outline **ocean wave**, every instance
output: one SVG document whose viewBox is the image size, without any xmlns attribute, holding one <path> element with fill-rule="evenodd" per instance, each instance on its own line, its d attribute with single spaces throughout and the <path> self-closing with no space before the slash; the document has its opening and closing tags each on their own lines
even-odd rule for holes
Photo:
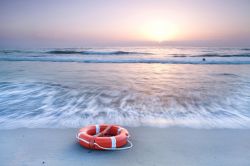
<svg viewBox="0 0 250 166">
<path fill-rule="evenodd" d="M 244 54 L 219 54 L 213 53 L 215 54 L 208 54 L 196 55 L 192 55 L 189 57 L 250 57 L 250 53 Z"/>
<path fill-rule="evenodd" d="M 87 50 L 79 51 L 71 49 L 73 50 L 68 49 L 70 50 L 48 50 L 50 51 L 44 50 L 0 50 L 0 53 L 5 54 L 50 54 L 61 55 L 59 54 L 68 55 L 74 54 L 87 55 L 126 55 L 130 54 L 139 55 L 153 55 L 153 53 L 146 52 L 128 51 L 123 51 L 119 50 L 115 51 L 109 51 Z"/>
<path fill-rule="evenodd" d="M 188 54 L 171 54 L 172 57 L 188 57 L 190 55 Z"/>
<path fill-rule="evenodd" d="M 246 51 L 250 51 L 250 48 L 243 48 L 240 50 Z"/>
<path fill-rule="evenodd" d="M 236 74 L 228 73 L 217 73 L 215 74 L 210 74 L 213 76 L 219 76 L 228 77 L 239 78 L 240 76 Z"/>
<path fill-rule="evenodd" d="M 181 55 L 175 54 L 177 55 L 173 55 L 173 57 L 180 57 L 180 58 L 184 57 L 188 57 L 188 55 L 184 55 L 180 54 Z"/>
<path fill-rule="evenodd" d="M 137 52 L 121 51 L 80 51 L 64 50 L 52 50 L 54 51 L 49 51 L 45 53 L 54 54 L 73 54 L 90 55 L 126 55 L 130 54 L 147 55 L 151 55 L 152 53 L 141 52 Z"/>
<path fill-rule="evenodd" d="M 250 59 L 221 59 L 216 59 L 216 57 L 210 57 L 209 59 L 203 60 L 202 58 L 196 57 L 188 57 L 184 58 L 180 57 L 178 58 L 176 57 L 164 59 L 142 59 L 138 58 L 132 59 L 120 59 L 114 58 L 116 59 L 96 58 L 97 59 L 91 58 L 71 57 L 60 57 L 40 56 L 0 56 L 0 61 L 21 61 L 42 62 L 68 62 L 89 63 L 151 63 L 172 64 L 250 64 Z M 243 57 L 246 58 L 248 57 Z"/>
<path fill-rule="evenodd" d="M 182 58 L 189 57 L 250 57 L 250 53 L 244 54 L 224 54 L 213 53 L 209 54 L 204 54 L 198 55 L 182 54 L 172 54 L 171 53 L 172 57 L 176 57 L 180 58 L 184 57 Z"/>
<path fill-rule="evenodd" d="M 194 93 L 188 93 L 180 98 L 180 96 L 159 96 L 143 95 L 130 90 L 121 88 L 117 89 L 98 88 L 90 86 L 87 88 L 79 90 L 56 83 L 38 82 L 24 82 L 20 83 L 6 82 L 0 82 L 0 120 L 1 128 L 10 128 L 29 127 L 33 128 L 40 127 L 51 127 L 56 128 L 73 127 L 75 128 L 89 124 L 102 123 L 111 123 L 132 126 L 144 125 L 155 126 L 183 126 L 199 128 L 249 128 L 250 124 L 250 117 L 245 111 L 246 101 L 240 95 L 232 96 L 228 96 L 225 101 L 207 97 L 204 99 Z"/>
<path fill-rule="evenodd" d="M 216 48 L 212 49 L 204 48 L 188 48 L 183 50 L 182 48 L 175 49 L 142 48 L 78 48 L 80 49 L 66 48 L 62 49 L 56 48 L 51 49 L 29 50 L 0 50 L 0 61 L 29 61 L 52 62 L 68 62 L 91 63 L 152 63 L 175 64 L 250 64 L 250 53 L 247 51 L 242 51 L 240 48 L 227 50 Z M 212 50 L 213 52 L 203 54 L 207 50 Z"/>
<path fill-rule="evenodd" d="M 42 53 L 42 51 L 35 50 L 37 51 L 29 50 L 0 50 L 0 53 L 5 54 L 14 54 L 12 53 L 17 54 L 15 53 L 20 54 L 22 53 L 23 54 L 38 53 Z"/>
</svg>

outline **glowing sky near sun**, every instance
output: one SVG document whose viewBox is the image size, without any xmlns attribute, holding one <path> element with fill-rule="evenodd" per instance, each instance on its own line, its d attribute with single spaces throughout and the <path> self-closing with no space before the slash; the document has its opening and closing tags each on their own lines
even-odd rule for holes
<svg viewBox="0 0 250 166">
<path fill-rule="evenodd" d="M 59 46 L 106 45 L 114 45 L 121 43 L 126 45 L 135 44 L 142 44 L 148 42 L 183 41 L 192 43 L 194 41 L 213 41 L 216 46 L 216 42 L 221 41 L 238 44 L 241 43 L 246 44 L 250 43 L 250 0 L 74 0 L 70 1 L 66 0 L 44 0 L 40 1 L 26 0 L 0 0 L 0 46 L 11 45 L 16 46 L 20 45 L 48 47 Z"/>
</svg>

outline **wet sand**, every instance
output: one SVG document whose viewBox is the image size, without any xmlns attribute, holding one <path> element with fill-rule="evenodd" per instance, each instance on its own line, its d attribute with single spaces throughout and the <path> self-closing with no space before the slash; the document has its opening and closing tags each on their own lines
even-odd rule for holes
<svg viewBox="0 0 250 166">
<path fill-rule="evenodd" d="M 134 128 L 128 128 L 132 137 L 131 139 L 134 144 L 133 149 L 122 151 L 91 151 L 80 146 L 74 137 L 78 129 L 23 129 L 1 130 L 0 139 L 0 166 L 31 165 L 74 165 L 95 166 L 99 165 L 106 166 L 116 165 L 123 166 L 127 165 L 144 166 L 205 166 L 250 166 L 250 129 L 201 129 L 179 128 L 164 128 L 142 127 L 136 127 Z"/>
</svg>

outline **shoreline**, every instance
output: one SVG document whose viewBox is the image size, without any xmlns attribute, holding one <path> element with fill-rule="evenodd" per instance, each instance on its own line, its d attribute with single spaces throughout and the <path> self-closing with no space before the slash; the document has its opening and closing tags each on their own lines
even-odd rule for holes
<svg viewBox="0 0 250 166">
<path fill-rule="evenodd" d="M 30 129 L 26 128 L 14 129 L 1 129 L 0 142 L 0 162 L 2 166 L 15 165 L 86 165 L 90 166 L 101 165 L 105 166 L 108 165 L 136 165 L 140 166 L 147 165 L 175 165 L 179 166 L 190 165 L 219 165 L 234 166 L 239 165 L 244 166 L 250 165 L 250 129 L 198 129 L 174 127 L 165 128 L 143 127 L 126 127 L 129 131 L 131 135 L 131 140 L 135 146 L 132 149 L 123 151 L 91 151 L 80 146 L 75 138 L 78 129 Z"/>
</svg>

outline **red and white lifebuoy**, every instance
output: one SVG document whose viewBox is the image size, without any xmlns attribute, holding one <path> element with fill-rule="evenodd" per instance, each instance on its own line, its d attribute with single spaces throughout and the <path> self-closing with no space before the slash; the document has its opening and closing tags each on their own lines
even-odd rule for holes
<svg viewBox="0 0 250 166">
<path fill-rule="evenodd" d="M 100 125 L 92 125 L 81 128 L 76 136 L 78 140 L 80 145 L 90 149 L 101 150 L 122 150 L 131 148 L 133 146 L 131 142 L 128 140 L 129 136 L 129 135 L 128 131 L 124 128 L 120 126 L 116 125 L 111 125 L 104 124 Z M 130 143 L 130 146 L 126 147 L 121 147 L 127 144 L 128 143 Z"/>
</svg>

